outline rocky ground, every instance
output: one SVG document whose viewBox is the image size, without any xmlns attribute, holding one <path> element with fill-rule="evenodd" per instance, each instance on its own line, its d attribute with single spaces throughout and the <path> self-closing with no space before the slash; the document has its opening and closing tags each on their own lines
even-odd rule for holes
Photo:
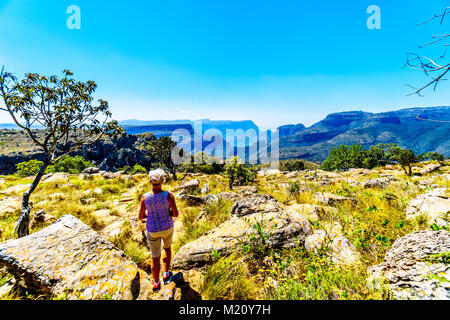
<svg viewBox="0 0 450 320">
<path fill-rule="evenodd" d="M 36 293 L 30 298 L 87 299 L 230 299 L 243 298 L 292 299 L 450 299 L 450 285 L 448 214 L 450 209 L 450 167 L 434 163 L 423 163 L 413 168 L 414 175 L 408 178 L 398 166 L 388 166 L 372 170 L 354 169 L 344 172 L 327 172 L 320 170 L 307 170 L 295 172 L 261 171 L 254 185 L 230 189 L 223 175 L 190 174 L 182 181 L 171 181 L 165 187 L 176 195 L 181 217 L 175 219 L 174 270 L 183 272 L 185 282 L 166 286 L 156 295 L 148 289 L 151 282 L 149 255 L 142 232 L 145 225 L 137 221 L 138 200 L 150 187 L 145 176 L 94 170 L 78 175 L 59 173 L 47 175 L 32 196 L 33 210 L 30 236 L 20 239 L 13 239 L 14 222 L 18 219 L 21 193 L 31 184 L 32 177 L 0 176 L 0 266 L 0 294 L 4 299 L 23 298 L 23 286 Z M 240 277 L 246 281 L 232 282 Z"/>
</svg>

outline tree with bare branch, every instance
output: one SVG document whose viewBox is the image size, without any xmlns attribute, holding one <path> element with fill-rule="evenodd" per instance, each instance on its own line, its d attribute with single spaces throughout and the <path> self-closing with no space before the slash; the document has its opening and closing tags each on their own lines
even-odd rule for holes
<svg viewBox="0 0 450 320">
<path fill-rule="evenodd" d="M 446 80 L 446 76 L 450 69 L 450 63 L 445 61 L 445 50 L 444 53 L 436 57 L 432 58 L 415 53 L 407 53 L 407 60 L 406 65 L 410 68 L 424 72 L 429 79 L 427 83 L 419 88 L 409 85 L 414 91 L 407 95 L 412 95 L 417 94 L 422 97 L 422 91 L 429 87 L 433 87 L 435 90 L 439 82 Z M 440 44 L 444 47 L 449 46 L 444 40 L 450 37 L 450 33 L 446 33 L 442 34 L 437 34 L 432 36 L 433 40 L 423 45 L 419 46 L 420 49 L 433 45 Z M 450 12 L 450 7 L 446 7 L 442 14 L 436 14 L 430 19 L 422 23 L 418 24 L 418 26 L 431 22 L 435 20 L 440 20 L 440 25 L 442 26 L 445 18 Z"/>
<path fill-rule="evenodd" d="M 63 70 L 64 77 L 60 78 L 54 75 L 48 77 L 33 73 L 27 73 L 21 81 L 2 67 L 0 74 L 0 94 L 3 99 L 3 105 L 0 104 L 0 110 L 8 112 L 15 124 L 29 136 L 36 146 L 43 150 L 45 156 L 42 166 L 28 190 L 24 192 L 22 199 L 21 215 L 16 225 L 15 231 L 18 237 L 29 235 L 29 226 L 31 207 L 29 199 L 31 195 L 38 185 L 48 166 L 56 164 L 60 159 L 82 147 L 89 145 L 106 136 L 116 136 L 125 134 L 123 128 L 118 125 L 117 121 L 111 119 L 108 102 L 100 99 L 98 103 L 94 102 L 93 94 L 97 86 L 95 82 L 90 80 L 86 82 L 77 81 L 72 78 L 73 74 L 70 70 Z M 32 126 L 40 126 L 42 130 L 33 130 Z"/>
</svg>

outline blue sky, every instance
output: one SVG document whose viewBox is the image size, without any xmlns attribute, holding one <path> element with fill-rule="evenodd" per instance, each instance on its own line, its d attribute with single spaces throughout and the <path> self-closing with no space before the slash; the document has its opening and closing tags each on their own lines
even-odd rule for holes
<svg viewBox="0 0 450 320">
<path fill-rule="evenodd" d="M 445 0 L 302 1 L 268 0 L 126 1 L 0 0 L 0 64 L 21 78 L 25 72 L 56 74 L 67 68 L 73 71 L 78 79 L 97 81 L 96 97 L 108 100 L 114 117 L 119 120 L 134 118 L 145 120 L 172 119 L 251 119 L 264 128 L 290 123 L 312 124 L 332 112 L 355 110 L 378 112 L 416 106 L 449 105 L 450 92 L 446 84 L 442 84 L 437 91 L 427 90 L 424 97 L 406 96 L 412 90 L 404 84 L 421 85 L 427 81 L 421 73 L 404 68 L 407 52 L 417 51 L 435 55 L 441 52 L 431 48 L 420 51 L 416 46 L 430 41 L 433 34 L 445 33 L 450 22 L 441 27 L 437 21 L 420 27 L 415 25 L 441 12 L 447 5 Z M 81 30 L 71 30 L 66 27 L 66 8 L 75 4 L 81 9 Z M 381 30 L 371 30 L 366 27 L 367 7 L 373 4 L 381 8 Z M 10 122 L 7 114 L 0 112 L 0 122 Z"/>
</svg>

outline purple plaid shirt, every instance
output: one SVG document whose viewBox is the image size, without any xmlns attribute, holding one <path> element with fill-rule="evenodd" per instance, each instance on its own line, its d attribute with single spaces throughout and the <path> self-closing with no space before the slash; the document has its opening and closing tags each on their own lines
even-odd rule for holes
<svg viewBox="0 0 450 320">
<path fill-rule="evenodd" d="M 146 227 L 148 232 L 157 232 L 167 230 L 173 227 L 173 222 L 172 217 L 170 213 L 170 207 L 168 199 L 169 191 L 164 191 L 158 194 L 154 194 L 150 192 L 145 195 L 145 206 L 148 212 L 147 222 Z"/>
</svg>

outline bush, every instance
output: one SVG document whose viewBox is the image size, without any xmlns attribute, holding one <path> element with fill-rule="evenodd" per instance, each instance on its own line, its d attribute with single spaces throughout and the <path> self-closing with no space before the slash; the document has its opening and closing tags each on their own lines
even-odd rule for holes
<svg viewBox="0 0 450 320">
<path fill-rule="evenodd" d="M 373 146 L 366 150 L 363 149 L 361 145 L 353 145 L 349 146 L 345 145 L 339 145 L 331 150 L 327 159 L 322 163 L 321 168 L 325 170 L 346 170 L 352 168 L 362 168 L 371 169 L 377 166 L 389 163 L 396 163 L 400 164 L 408 175 L 411 175 L 411 168 L 412 164 L 428 159 L 442 161 L 443 156 L 437 153 L 429 153 L 420 155 L 416 155 L 411 149 L 407 150 L 400 147 L 394 143 L 388 144 L 380 144 Z"/>
<path fill-rule="evenodd" d="M 129 165 L 125 165 L 125 166 L 118 169 L 117 171 L 122 171 L 126 173 L 127 174 L 147 173 L 147 170 L 142 166 L 138 164 L 136 164 L 132 167 Z"/>
<path fill-rule="evenodd" d="M 66 172 L 72 174 L 77 174 L 83 172 L 83 170 L 94 165 L 91 161 L 87 161 L 81 156 L 77 156 L 71 157 L 67 155 L 62 158 L 55 164 L 48 167 L 47 172 Z"/>
<path fill-rule="evenodd" d="M 142 166 L 138 164 L 135 164 L 131 170 L 130 173 L 132 174 L 143 173 L 143 174 L 147 173 L 147 170 Z"/>
<path fill-rule="evenodd" d="M 228 177 L 230 190 L 234 185 L 247 185 L 253 182 L 256 178 L 256 170 L 254 166 L 249 166 L 244 163 L 236 156 L 227 160 L 225 167 L 225 175 Z"/>
<path fill-rule="evenodd" d="M 303 170 L 305 169 L 305 165 L 304 161 L 297 159 L 289 159 L 291 160 L 286 160 L 280 161 L 280 170 L 283 171 L 298 171 Z"/>
<path fill-rule="evenodd" d="M 26 177 L 36 175 L 39 171 L 43 163 L 42 161 L 38 161 L 38 160 L 33 159 L 28 161 L 22 162 L 16 165 L 16 174 L 21 177 Z"/>
<path fill-rule="evenodd" d="M 224 166 L 217 157 L 209 155 L 204 152 L 199 152 L 191 156 L 191 162 L 188 164 L 182 164 L 180 167 L 180 171 L 188 172 L 193 173 L 218 174 L 224 172 Z"/>
</svg>

